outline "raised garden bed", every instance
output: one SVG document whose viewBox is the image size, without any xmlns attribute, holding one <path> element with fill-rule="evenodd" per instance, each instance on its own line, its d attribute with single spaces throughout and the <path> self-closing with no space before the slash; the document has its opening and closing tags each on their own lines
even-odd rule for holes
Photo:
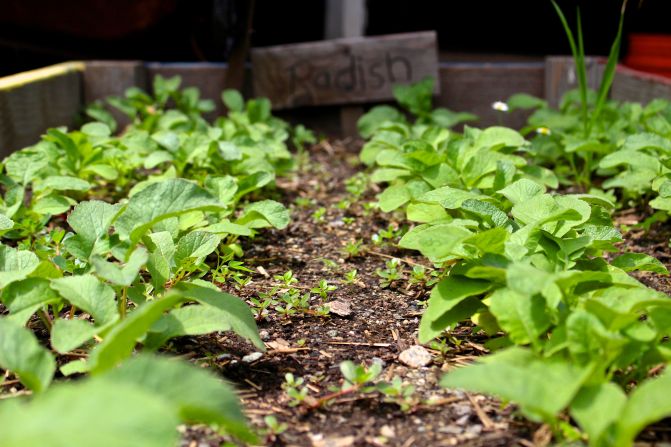
<svg viewBox="0 0 671 447">
<path fill-rule="evenodd" d="M 670 105 L 658 100 L 645 108 L 608 102 L 589 139 L 580 140 L 579 100 L 559 100 L 575 83 L 574 67 L 563 57 L 536 64 L 442 64 L 440 70 L 441 94 L 433 105 L 480 114 L 483 132 L 466 127 L 463 133 L 441 129 L 441 123 L 458 124 L 469 117 L 412 105 L 413 99 L 431 97 L 432 86 L 400 90 L 399 99 L 412 118 L 389 107 L 373 109 L 358 122 L 362 134 L 316 140 L 304 127 L 292 127 L 270 115 L 270 105 L 261 100 L 246 103 L 230 90 L 224 98 L 230 114 L 211 125 L 201 118 L 223 114 L 223 103 L 203 101 L 164 76 L 181 75 L 184 86 L 198 86 L 213 101 L 224 86 L 226 66 L 98 62 L 69 64 L 0 81 L 0 144 L 9 151 L 34 143 L 46 127 L 76 124 L 83 105 L 153 81 L 153 96 L 136 91 L 115 104 L 130 115 L 113 136 L 112 116 L 99 107 L 88 111 L 98 122 L 72 132 L 50 131 L 39 145 L 8 157 L 3 182 L 2 303 L 0 365 L 7 370 L 0 391 L 0 418 L 12 428 L 0 432 L 0 445 L 42 445 L 45 436 L 55 445 L 86 445 L 96 438 L 104 445 L 171 445 L 179 425 L 182 446 L 219 445 L 234 438 L 270 445 L 546 445 L 559 441 L 627 446 L 635 437 L 642 442 L 668 442 L 668 402 L 654 400 L 669 390 L 667 305 L 669 289 L 668 160 L 671 155 Z M 669 81 L 623 68 L 615 76 L 611 99 L 647 102 L 671 95 Z M 313 130 L 335 134 L 348 127 L 336 106 L 320 115 L 311 110 L 283 112 L 284 119 L 311 121 Z M 590 84 L 597 85 L 604 69 L 600 60 L 587 61 Z M 131 352 L 153 350 L 183 358 L 181 363 Z M 30 405 L 17 405 L 14 396 L 37 394 Z M 214 378 L 225 377 L 236 386 L 237 396 Z M 515 403 L 501 401 L 475 391 L 494 393 Z M 237 402 L 252 424 L 246 429 Z M 488 363 L 475 362 L 495 350 Z M 53 377 L 70 385 L 50 384 Z"/>
</svg>

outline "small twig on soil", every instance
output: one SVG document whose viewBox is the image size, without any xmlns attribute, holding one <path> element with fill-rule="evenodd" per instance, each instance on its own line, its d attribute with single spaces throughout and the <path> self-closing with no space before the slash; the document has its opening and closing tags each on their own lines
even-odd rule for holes
<svg viewBox="0 0 671 447">
<path fill-rule="evenodd" d="M 301 347 L 303 348 L 293 348 L 279 349 L 271 350 L 266 352 L 267 355 L 273 354 L 288 353 L 294 353 L 299 351 L 310 350 L 313 348 L 305 347 Z"/>
<path fill-rule="evenodd" d="M 392 345 L 389 343 L 373 343 L 351 342 L 328 341 L 327 344 L 341 345 L 358 346 L 380 347 L 389 347 Z"/>
<path fill-rule="evenodd" d="M 397 257 L 383 253 L 377 252 L 378 251 L 367 250 L 366 253 L 386 258 L 392 259 L 396 259 L 409 265 L 416 266 L 420 266 L 426 268 L 424 269 L 432 270 L 436 270 L 432 267 L 429 267 L 423 264 L 408 260 L 409 259 L 401 258 Z"/>
<path fill-rule="evenodd" d="M 476 413 L 478 417 L 481 421 L 483 425 L 484 429 L 488 430 L 494 428 L 494 423 L 484 411 L 476 400 L 468 393 L 467 396 Z"/>
<path fill-rule="evenodd" d="M 320 407 L 327 402 L 349 394 L 359 391 L 360 387 L 355 385 L 351 387 L 344 389 L 325 395 L 318 399 L 315 399 L 314 402 L 308 405 L 307 408 L 312 410 Z"/>
<path fill-rule="evenodd" d="M 256 384 L 250 380 L 246 378 L 245 377 L 244 381 L 257 390 L 261 391 L 262 389 L 262 387 Z"/>
<path fill-rule="evenodd" d="M 16 379 L 12 380 L 10 380 L 2 382 L 0 382 L 0 386 L 2 386 L 2 387 L 14 385 L 20 383 L 20 381 Z"/>
</svg>

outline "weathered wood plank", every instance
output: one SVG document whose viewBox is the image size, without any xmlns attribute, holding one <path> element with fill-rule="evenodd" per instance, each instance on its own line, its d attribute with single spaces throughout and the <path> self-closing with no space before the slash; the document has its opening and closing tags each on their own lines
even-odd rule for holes
<svg viewBox="0 0 671 447">
<path fill-rule="evenodd" d="M 85 64 L 78 62 L 70 62 L 30 71 L 11 76 L 0 78 L 0 156 L 4 157 L 16 150 L 36 143 L 40 135 L 50 127 L 59 126 L 72 126 L 82 105 L 81 82 L 81 74 Z"/>
<path fill-rule="evenodd" d="M 439 79 L 441 94 L 436 100 L 436 105 L 448 108 L 455 111 L 469 112 L 478 115 L 480 119 L 475 125 L 479 126 L 502 125 L 520 129 L 526 122 L 527 113 L 520 111 L 516 111 L 511 113 L 499 112 L 492 109 L 492 104 L 497 101 L 504 101 L 513 94 L 522 92 L 544 98 L 544 63 L 442 63 L 439 70 L 440 74 Z"/>
<path fill-rule="evenodd" d="M 564 56 L 551 56 L 546 58 L 545 67 L 545 91 L 546 99 L 551 107 L 558 107 L 561 98 L 566 92 L 579 86 L 577 73 L 575 69 L 575 65 L 572 57 Z M 601 58 L 591 57 L 585 57 L 587 85 L 590 89 L 598 89 L 603 75 L 603 64 Z"/>
<path fill-rule="evenodd" d="M 613 83 L 611 93 L 611 97 L 616 100 L 635 101 L 640 102 L 645 104 L 656 98 L 662 98 L 671 100 L 671 79 L 657 75 L 643 72 L 622 66 L 618 66 Z"/>
<path fill-rule="evenodd" d="M 371 102 L 392 99 L 392 86 L 398 84 L 416 82 L 428 76 L 437 77 L 436 32 L 422 32 L 365 38 L 348 38 L 329 41 L 261 48 L 252 50 L 252 61 L 255 95 L 269 97 L 275 108 L 287 108 L 310 105 L 345 104 Z M 435 93 L 439 93 L 438 85 Z"/>
</svg>

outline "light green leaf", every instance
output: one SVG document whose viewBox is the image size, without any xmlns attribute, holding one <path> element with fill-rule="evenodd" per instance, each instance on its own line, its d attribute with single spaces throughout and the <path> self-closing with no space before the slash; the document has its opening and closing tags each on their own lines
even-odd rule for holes
<svg viewBox="0 0 671 447">
<path fill-rule="evenodd" d="M 4 288 L 10 283 L 24 279 L 34 271 L 39 266 L 39 258 L 32 252 L 24 250 L 20 250 L 4 245 L 0 245 L 0 288 Z"/>
<path fill-rule="evenodd" d="M 518 180 L 498 191 L 498 193 L 502 194 L 515 205 L 522 203 L 534 197 L 544 193 L 546 191 L 545 187 L 533 181 L 524 178 Z"/>
<path fill-rule="evenodd" d="M 200 262 L 217 248 L 221 240 L 221 236 L 214 233 L 202 231 L 193 231 L 180 238 L 175 249 L 174 258 L 175 263 L 178 267 L 183 266 L 190 262 Z"/>
<path fill-rule="evenodd" d="M 378 198 L 380 209 L 384 212 L 390 212 L 402 206 L 410 200 L 411 196 L 405 184 L 401 185 L 394 185 L 387 188 L 380 194 Z"/>
<path fill-rule="evenodd" d="M 540 295 L 533 295 L 521 294 L 507 288 L 503 288 L 495 291 L 489 298 L 489 310 L 496 318 L 499 325 L 508 335 L 515 344 L 522 345 L 531 343 L 535 345 L 538 344 L 538 338 L 549 328 L 551 323 L 549 315 L 546 311 L 545 301 Z"/>
<path fill-rule="evenodd" d="M 568 406 L 590 374 L 590 368 L 582 368 L 558 358 L 542 358 L 523 348 L 514 347 L 496 353 L 486 357 L 481 361 L 473 365 L 458 369 L 446 375 L 441 382 L 441 386 L 491 394 L 518 404 L 525 415 L 534 420 L 541 420 L 549 422 L 556 420 L 556 415 Z"/>
<path fill-rule="evenodd" d="M 12 402 L 3 401 L 0 405 L 0 418 L 3 422 L 3 428 L 0 432 L 0 446 L 11 447 L 43 446 L 47 442 L 50 447 L 163 447 L 177 445 L 178 435 L 176 428 L 179 422 L 176 408 L 150 390 L 144 390 L 141 386 L 109 380 L 88 380 L 82 383 L 60 385 L 30 401 Z"/>
<path fill-rule="evenodd" d="M 145 247 L 137 247 L 130 255 L 125 265 L 120 267 L 113 263 L 107 261 L 101 257 L 97 256 L 92 257 L 91 261 L 98 276 L 114 284 L 126 287 L 131 285 L 137 276 L 141 268 L 148 261 L 148 255 Z"/>
<path fill-rule="evenodd" d="M 239 225 L 244 225 L 250 228 L 262 228 L 270 225 L 278 229 L 283 229 L 290 223 L 290 215 L 288 210 L 281 203 L 271 200 L 261 200 L 263 201 L 254 202 L 246 206 L 243 211 L 242 216 L 234 222 Z"/>
<path fill-rule="evenodd" d="M 590 441 L 590 445 L 598 445 L 598 441 L 609 427 L 618 420 L 627 400 L 626 396 L 620 388 L 613 383 L 601 383 L 583 387 L 572 402 L 570 408 L 570 414 L 578 423 L 583 430 L 588 434 Z"/>
<path fill-rule="evenodd" d="M 627 272 L 636 271 L 648 271 L 669 276 L 669 272 L 661 261 L 649 255 L 641 253 L 625 253 L 615 258 L 611 261 L 611 265 L 618 267 Z"/>
<path fill-rule="evenodd" d="M 216 289 L 188 283 L 180 283 L 172 289 L 187 297 L 195 300 L 202 304 L 210 306 L 217 309 L 221 316 L 225 318 L 233 331 L 253 343 L 257 349 L 265 351 L 265 346 L 259 337 L 256 323 L 248 306 L 240 299 L 234 296 Z"/>
<path fill-rule="evenodd" d="M 150 301 L 138 307 L 123 320 L 111 328 L 104 340 L 91 351 L 89 358 L 90 370 L 95 373 L 106 371 L 114 367 L 130 356 L 138 340 L 147 333 L 151 327 L 164 313 L 186 299 L 182 294 L 171 291 L 162 298 L 154 301 Z"/>
<path fill-rule="evenodd" d="M 118 317 L 114 290 L 109 286 L 103 283 L 91 274 L 71 276 L 51 280 L 51 288 L 58 292 L 59 294 L 73 305 L 87 312 L 92 315 L 97 326 L 115 321 Z"/>
<path fill-rule="evenodd" d="M 76 204 L 76 201 L 68 197 L 56 194 L 53 194 L 37 199 L 32 206 L 32 210 L 36 213 L 43 215 L 56 215 L 64 213 L 68 211 L 70 207 Z"/>
<path fill-rule="evenodd" d="M 24 279 L 10 284 L 2 290 L 2 301 L 10 312 L 10 315 L 18 314 L 22 312 L 26 312 L 25 317 L 28 318 L 38 309 L 44 305 L 58 302 L 62 299 L 50 288 L 50 283 L 48 279 L 37 277 Z"/>
<path fill-rule="evenodd" d="M 47 189 L 62 191 L 72 190 L 73 191 L 88 191 L 92 186 L 86 181 L 76 177 L 66 176 L 50 176 L 40 182 L 39 185 L 35 185 L 35 189 L 39 191 Z"/>
<path fill-rule="evenodd" d="M 427 309 L 423 315 L 420 323 L 419 336 L 420 343 L 426 343 L 440 334 L 446 327 L 440 319 L 469 297 L 481 295 L 491 288 L 491 283 L 486 281 L 471 279 L 459 276 L 451 276 L 439 282 L 432 290 Z"/>
<path fill-rule="evenodd" d="M 132 243 L 136 242 L 153 226 L 163 220 L 196 210 L 208 211 L 223 211 L 225 207 L 216 198 L 206 191 L 193 183 L 183 179 L 169 179 L 149 185 L 141 191 L 131 197 L 126 208 L 116 221 L 114 226 L 122 239 L 130 239 Z"/>
<path fill-rule="evenodd" d="M 41 392 L 49 386 L 56 368 L 56 364 L 52 355 L 44 348 L 40 344 L 31 331 L 13 322 L 0 317 L 0 367 L 14 372 L 25 386 L 36 392 Z M 7 419 L 0 417 L 3 422 L 3 430 L 0 430 L 0 440 L 6 428 Z M 5 445 L 0 441 L 0 445 Z"/>
<path fill-rule="evenodd" d="M 222 92 L 222 101 L 230 111 L 235 112 L 242 112 L 244 108 L 244 99 L 240 93 L 236 90 L 232 89 L 227 89 Z"/>
<path fill-rule="evenodd" d="M 72 320 L 58 319 L 54 323 L 51 332 L 51 344 L 54 349 L 61 353 L 67 353 L 79 347 L 87 341 L 93 338 L 96 334 L 100 333 L 101 329 L 84 320 L 76 319 Z"/>
</svg>

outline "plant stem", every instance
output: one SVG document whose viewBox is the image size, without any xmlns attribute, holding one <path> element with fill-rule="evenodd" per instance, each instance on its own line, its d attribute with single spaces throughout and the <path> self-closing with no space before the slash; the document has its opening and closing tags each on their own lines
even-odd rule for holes
<svg viewBox="0 0 671 447">
<path fill-rule="evenodd" d="M 324 404 L 331 400 L 335 399 L 339 397 L 357 392 L 361 387 L 361 385 L 354 385 L 348 388 L 337 391 L 326 395 L 316 400 L 307 407 L 310 409 L 315 409 L 320 407 Z"/>
<path fill-rule="evenodd" d="M 121 319 L 125 318 L 126 314 L 127 300 L 127 288 L 125 287 L 123 288 L 122 289 L 122 294 L 119 303 L 119 312 Z"/>
<path fill-rule="evenodd" d="M 44 325 L 48 332 L 51 332 L 53 326 L 53 322 L 49 314 L 43 309 L 41 309 L 36 312 Z"/>
</svg>

